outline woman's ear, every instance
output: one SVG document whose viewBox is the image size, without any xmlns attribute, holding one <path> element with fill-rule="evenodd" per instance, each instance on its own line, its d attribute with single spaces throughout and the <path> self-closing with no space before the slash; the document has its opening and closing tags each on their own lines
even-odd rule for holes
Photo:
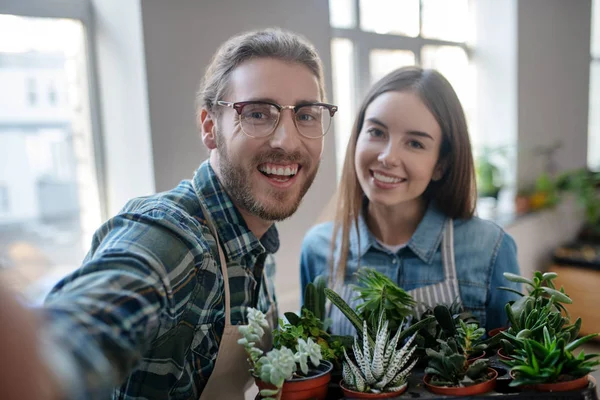
<svg viewBox="0 0 600 400">
<path fill-rule="evenodd" d="M 441 180 L 445 173 L 447 168 L 447 159 L 443 159 L 439 160 L 434 170 L 432 177 L 432 181 L 437 181 Z"/>
<path fill-rule="evenodd" d="M 211 112 L 204 108 L 202 108 L 199 113 L 197 119 L 197 123 L 200 130 L 202 140 L 206 147 L 210 150 L 216 149 L 217 145 L 216 134 L 216 118 Z"/>
</svg>

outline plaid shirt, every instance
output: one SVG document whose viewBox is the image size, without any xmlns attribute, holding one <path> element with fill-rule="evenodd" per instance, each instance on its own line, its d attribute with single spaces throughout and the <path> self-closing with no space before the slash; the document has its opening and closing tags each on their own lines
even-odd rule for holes
<svg viewBox="0 0 600 400">
<path fill-rule="evenodd" d="M 231 296 L 231 324 L 246 324 L 245 307 L 256 306 L 265 313 L 271 304 L 262 283 L 256 296 L 257 282 L 265 281 L 261 278 L 263 264 L 273 294 L 274 259 L 272 254 L 280 247 L 277 231 L 273 225 L 260 240 L 253 236 L 223 188 L 207 160 L 200 166 L 193 179 L 204 199 L 197 196 L 190 181 L 183 181 L 171 191 L 130 201 L 118 215 L 108 221 L 95 233 L 90 251 L 79 269 L 59 283 L 47 298 L 44 314 L 46 321 L 42 338 L 49 362 L 72 399 L 108 399 L 112 390 L 112 399 L 197 399 L 205 386 L 214 367 L 225 322 L 224 307 L 224 286 L 215 239 L 207 227 L 200 208 L 201 201 L 213 217 L 227 261 Z"/>
</svg>

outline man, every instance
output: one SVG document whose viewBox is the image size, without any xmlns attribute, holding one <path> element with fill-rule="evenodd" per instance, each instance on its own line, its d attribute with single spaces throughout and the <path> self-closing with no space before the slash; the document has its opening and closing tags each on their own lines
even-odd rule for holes
<svg viewBox="0 0 600 400">
<path fill-rule="evenodd" d="M 198 122 L 203 142 L 210 151 L 209 160 L 202 163 L 191 181 L 184 181 L 171 191 L 130 201 L 121 212 L 97 231 L 81 268 L 57 285 L 47 299 L 41 324 L 42 356 L 49 369 L 28 370 L 31 378 L 48 376 L 57 397 L 77 399 L 106 399 L 112 390 L 114 399 L 185 399 L 240 398 L 252 383 L 243 349 L 238 343 L 237 325 L 246 323 L 246 307 L 257 307 L 268 314 L 272 325 L 276 323 L 276 302 L 273 295 L 274 253 L 280 244 L 274 222 L 293 215 L 316 175 L 323 148 L 323 140 L 337 107 L 325 103 L 321 61 L 313 47 L 297 35 L 279 30 L 264 30 L 233 37 L 219 49 L 207 70 L 198 95 Z"/>
</svg>

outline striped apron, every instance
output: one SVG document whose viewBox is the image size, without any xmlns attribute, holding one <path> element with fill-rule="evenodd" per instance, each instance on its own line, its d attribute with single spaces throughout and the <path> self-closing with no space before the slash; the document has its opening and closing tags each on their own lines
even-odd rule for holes
<svg viewBox="0 0 600 400">
<path fill-rule="evenodd" d="M 421 315 L 428 307 L 432 308 L 439 304 L 445 304 L 449 306 L 453 301 L 458 300 L 460 303 L 460 295 L 454 255 L 453 222 L 450 218 L 445 225 L 441 246 L 442 260 L 444 271 L 444 280 L 439 283 L 425 286 L 407 291 L 417 303 L 415 307 L 417 315 Z M 356 332 L 353 326 L 343 314 L 334 306 L 330 306 L 329 311 L 329 316 L 332 320 L 332 333 L 339 335 L 349 335 L 354 336 Z M 359 300 L 352 300 L 358 295 L 347 283 L 340 288 L 336 286 L 335 291 L 355 310 L 358 305 L 363 301 Z"/>
</svg>

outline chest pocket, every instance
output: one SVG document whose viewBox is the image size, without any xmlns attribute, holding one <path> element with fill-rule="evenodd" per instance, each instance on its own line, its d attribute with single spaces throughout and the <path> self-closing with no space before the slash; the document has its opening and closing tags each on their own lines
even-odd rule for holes
<svg viewBox="0 0 600 400">
<path fill-rule="evenodd" d="M 402 288 L 407 291 L 430 285 L 442 283 L 446 278 L 443 265 L 440 259 L 437 263 L 435 259 L 431 264 L 425 263 L 415 256 L 405 258 L 402 262 L 402 267 L 398 272 L 399 275 L 397 281 Z"/>
</svg>

